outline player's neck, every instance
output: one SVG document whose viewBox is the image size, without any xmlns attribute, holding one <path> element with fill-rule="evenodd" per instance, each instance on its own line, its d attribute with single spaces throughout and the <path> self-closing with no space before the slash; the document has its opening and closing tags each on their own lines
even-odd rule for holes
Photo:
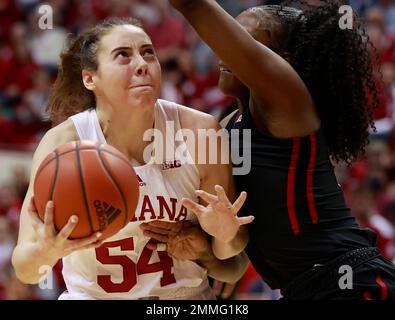
<svg viewBox="0 0 395 320">
<path fill-rule="evenodd" d="M 155 114 L 154 107 L 150 107 L 135 109 L 134 110 L 118 108 L 117 109 L 110 107 L 97 105 L 96 110 L 100 125 L 107 142 L 119 150 L 132 161 L 134 161 L 140 164 L 144 164 L 143 157 L 144 148 L 148 146 L 150 142 L 143 140 L 144 133 L 149 129 L 154 127 Z"/>
</svg>

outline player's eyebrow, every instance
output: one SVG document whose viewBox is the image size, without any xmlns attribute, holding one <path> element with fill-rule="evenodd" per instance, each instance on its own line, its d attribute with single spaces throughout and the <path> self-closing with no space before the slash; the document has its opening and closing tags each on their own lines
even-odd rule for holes
<svg viewBox="0 0 395 320">
<path fill-rule="evenodd" d="M 119 50 L 132 50 L 132 47 L 128 46 L 121 46 L 116 48 L 111 51 L 111 54 Z M 146 43 L 148 44 L 144 44 L 140 47 L 143 49 L 148 48 L 153 48 L 153 46 L 154 45 Z"/>
<path fill-rule="evenodd" d="M 122 47 L 118 47 L 112 50 L 111 53 L 111 54 L 117 51 L 122 50 L 129 50 L 133 49 L 131 47 L 123 46 Z"/>
</svg>

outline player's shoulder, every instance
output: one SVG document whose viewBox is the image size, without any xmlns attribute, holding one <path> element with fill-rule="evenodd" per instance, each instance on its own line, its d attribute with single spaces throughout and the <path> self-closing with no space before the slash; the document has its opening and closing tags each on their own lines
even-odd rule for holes
<svg viewBox="0 0 395 320">
<path fill-rule="evenodd" d="M 58 146 L 71 141 L 78 140 L 79 140 L 78 134 L 75 127 L 73 122 L 69 119 L 67 119 L 67 120 L 54 127 L 47 131 L 45 135 L 43 137 L 42 141 L 48 144 L 52 144 Z"/>
<path fill-rule="evenodd" d="M 176 104 L 178 109 L 181 125 L 183 128 L 196 129 L 216 129 L 216 130 L 220 129 L 220 125 L 215 117 L 209 114 L 180 104 Z"/>
<path fill-rule="evenodd" d="M 73 123 L 71 120 L 66 120 L 66 121 L 54 127 L 47 131 L 41 140 L 33 156 L 32 167 L 32 177 L 34 177 L 35 172 L 39 165 L 48 154 L 58 147 L 70 141 L 79 140 L 78 133 L 77 133 Z"/>
<path fill-rule="evenodd" d="M 72 121 L 68 119 L 62 123 L 54 127 L 47 131 L 41 140 L 37 148 L 35 153 L 36 157 L 41 158 L 43 154 L 49 153 L 58 147 L 70 141 L 79 140 L 78 134 Z"/>
</svg>

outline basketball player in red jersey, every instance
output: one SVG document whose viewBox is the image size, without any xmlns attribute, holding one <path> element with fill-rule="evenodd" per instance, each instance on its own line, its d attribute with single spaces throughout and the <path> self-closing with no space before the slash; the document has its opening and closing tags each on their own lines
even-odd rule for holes
<svg viewBox="0 0 395 320">
<path fill-rule="evenodd" d="M 17 276 L 25 283 L 37 283 L 42 275 L 39 270 L 43 266 L 52 266 L 63 257 L 63 273 L 68 291 L 61 295 L 61 299 L 209 299 L 214 297 L 208 285 L 207 274 L 220 280 L 234 282 L 244 273 L 247 260 L 242 252 L 247 242 L 247 235 L 245 231 L 238 232 L 240 225 L 250 222 L 251 218 L 239 218 L 235 215 L 245 199 L 245 194 L 229 207 L 227 202 L 223 207 L 222 221 L 229 220 L 231 227 L 220 234 L 221 245 L 217 247 L 217 254 L 231 256 L 236 251 L 242 253 L 223 261 L 217 260 L 201 231 L 193 243 L 202 250 L 188 255 L 186 260 L 169 257 L 166 252 L 153 250 L 150 240 L 139 227 L 141 223 L 158 219 L 169 221 L 185 220 L 196 226 L 198 222 L 193 214 L 182 206 L 181 199 L 188 198 L 197 201 L 195 190 L 202 189 L 214 194 L 216 183 L 225 187 L 218 189 L 219 194 L 226 192 L 234 195 L 230 165 L 207 165 L 194 162 L 172 168 L 156 161 L 158 152 L 153 152 L 147 164 L 144 158 L 144 151 L 150 143 L 142 138 L 148 129 L 154 128 L 165 134 L 166 143 L 175 143 L 165 133 L 166 121 L 172 121 L 177 129 L 188 128 L 195 132 L 199 129 L 220 129 L 218 123 L 209 115 L 166 101 L 158 99 L 160 91 L 160 66 L 150 39 L 136 21 L 117 19 L 112 21 L 106 21 L 78 36 L 61 56 L 61 67 L 50 104 L 50 112 L 55 125 L 43 138 L 34 154 L 30 186 L 22 208 L 18 243 L 13 254 L 13 263 Z M 39 220 L 32 200 L 32 186 L 37 168 L 46 155 L 57 147 L 68 141 L 87 139 L 111 144 L 128 157 L 140 178 L 140 199 L 134 220 L 114 236 L 101 242 L 96 242 L 100 235 L 95 234 L 86 239 L 67 240 L 78 221 L 78 216 L 72 216 L 66 226 L 59 232 L 54 231 L 53 214 L 57 204 L 49 202 L 46 210 L 44 224 Z M 178 141 L 179 147 L 185 146 L 188 155 L 196 154 L 184 141 Z M 170 161 L 179 161 L 176 154 Z M 218 153 L 227 152 L 219 146 Z M 154 149 L 162 147 L 154 142 Z"/>
</svg>

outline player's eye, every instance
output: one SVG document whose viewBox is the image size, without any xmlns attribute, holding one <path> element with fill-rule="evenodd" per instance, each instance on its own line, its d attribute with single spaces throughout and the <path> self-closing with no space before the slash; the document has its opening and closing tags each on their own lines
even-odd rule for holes
<svg viewBox="0 0 395 320">
<path fill-rule="evenodd" d="M 155 53 L 153 49 L 146 49 L 143 53 L 144 56 L 148 56 L 155 55 Z"/>
<path fill-rule="evenodd" d="M 123 50 L 124 51 L 121 51 L 117 52 L 115 58 L 129 58 L 129 54 L 128 52 Z"/>
</svg>

